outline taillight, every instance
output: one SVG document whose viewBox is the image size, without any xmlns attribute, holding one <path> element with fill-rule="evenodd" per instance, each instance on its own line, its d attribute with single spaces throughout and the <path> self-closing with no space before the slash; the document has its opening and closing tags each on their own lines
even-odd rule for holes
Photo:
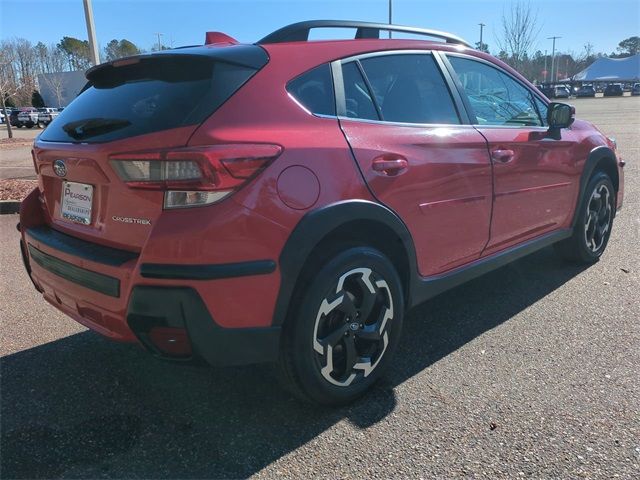
<svg viewBox="0 0 640 480">
<path fill-rule="evenodd" d="M 131 188 L 161 190 L 165 192 L 164 208 L 180 208 L 210 204 L 221 200 L 240 188 L 270 164 L 282 151 L 281 146 L 269 144 L 230 144 L 154 151 L 123 153 L 110 156 L 110 163 L 120 178 Z"/>
</svg>

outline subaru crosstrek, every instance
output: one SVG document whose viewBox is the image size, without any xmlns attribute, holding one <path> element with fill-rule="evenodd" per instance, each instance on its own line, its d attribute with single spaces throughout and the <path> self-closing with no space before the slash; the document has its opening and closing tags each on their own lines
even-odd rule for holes
<svg viewBox="0 0 640 480">
<path fill-rule="evenodd" d="M 575 120 L 572 106 L 550 102 L 532 84 L 504 63 L 444 32 L 389 25 L 338 21 L 315 21 L 289 25 L 254 44 L 239 44 L 224 33 L 208 32 L 206 44 L 120 59 L 90 68 L 84 90 L 35 141 L 32 154 L 39 185 L 22 203 L 20 215 L 21 247 L 26 269 L 44 299 L 85 326 L 114 340 L 138 343 L 157 357 L 179 360 L 204 359 L 214 366 L 277 361 L 282 378 L 298 396 L 323 404 L 342 404 L 362 394 L 380 377 L 397 347 L 405 310 L 450 288 L 553 243 L 567 259 L 589 263 L 597 261 L 605 250 L 623 195 L 623 164 L 613 142 L 586 121 Z M 340 26 L 356 30 L 356 39 L 307 41 L 310 29 Z M 382 29 L 429 36 L 432 40 L 380 39 Z"/>
</svg>

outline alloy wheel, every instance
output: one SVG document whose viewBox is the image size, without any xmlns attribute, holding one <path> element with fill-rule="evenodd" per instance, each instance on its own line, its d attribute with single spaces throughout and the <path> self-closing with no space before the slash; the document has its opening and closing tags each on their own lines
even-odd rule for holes
<svg viewBox="0 0 640 480">
<path fill-rule="evenodd" d="M 386 281 L 368 268 L 355 268 L 340 276 L 336 286 L 323 300 L 316 317 L 313 344 L 317 364 L 323 377 L 333 385 L 346 387 L 370 375 L 380 362 L 389 344 L 389 328 L 393 321 L 394 314 L 392 294 Z"/>
<path fill-rule="evenodd" d="M 588 249 L 595 253 L 601 249 L 604 243 L 611 226 L 612 216 L 612 211 L 611 192 L 606 184 L 599 184 L 593 191 L 588 204 L 585 219 L 585 240 Z"/>
</svg>

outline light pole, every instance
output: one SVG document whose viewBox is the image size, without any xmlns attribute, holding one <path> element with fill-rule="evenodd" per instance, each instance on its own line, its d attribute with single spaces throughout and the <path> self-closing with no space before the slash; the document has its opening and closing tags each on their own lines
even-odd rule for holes
<svg viewBox="0 0 640 480">
<path fill-rule="evenodd" d="M 389 25 L 392 25 L 392 0 L 389 0 L 388 3 L 388 21 Z M 392 37 L 392 33 L 390 29 L 388 32 L 388 36 L 390 40 Z"/>
<path fill-rule="evenodd" d="M 556 39 L 559 39 L 563 37 L 557 36 L 552 36 L 554 37 L 550 37 L 546 38 L 549 39 L 553 40 L 552 52 L 551 73 L 551 82 L 554 83 L 556 82 L 555 73 L 555 64 L 554 66 L 555 60 L 555 47 Z"/>
<path fill-rule="evenodd" d="M 484 51 L 483 44 L 483 29 L 486 25 L 483 23 L 479 23 L 480 29 L 480 38 L 479 49 L 480 51 Z"/>
<path fill-rule="evenodd" d="M 161 37 L 163 36 L 163 33 L 158 33 L 160 32 L 156 33 L 158 40 L 158 51 L 161 51 L 162 49 Z"/>
<path fill-rule="evenodd" d="M 91 0 L 83 0 L 84 6 L 86 24 L 88 36 L 89 47 L 92 64 L 96 65 L 100 63 L 99 52 L 95 32 L 95 28 L 93 16 L 92 5 Z"/>
</svg>

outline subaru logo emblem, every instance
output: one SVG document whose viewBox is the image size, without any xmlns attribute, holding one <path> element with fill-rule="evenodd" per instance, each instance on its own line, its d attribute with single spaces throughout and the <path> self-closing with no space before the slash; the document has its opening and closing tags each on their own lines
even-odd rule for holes
<svg viewBox="0 0 640 480">
<path fill-rule="evenodd" d="M 63 160 L 61 159 L 57 159 L 53 164 L 53 169 L 56 175 L 60 177 L 64 177 L 67 175 L 67 171 L 66 166 Z"/>
</svg>

